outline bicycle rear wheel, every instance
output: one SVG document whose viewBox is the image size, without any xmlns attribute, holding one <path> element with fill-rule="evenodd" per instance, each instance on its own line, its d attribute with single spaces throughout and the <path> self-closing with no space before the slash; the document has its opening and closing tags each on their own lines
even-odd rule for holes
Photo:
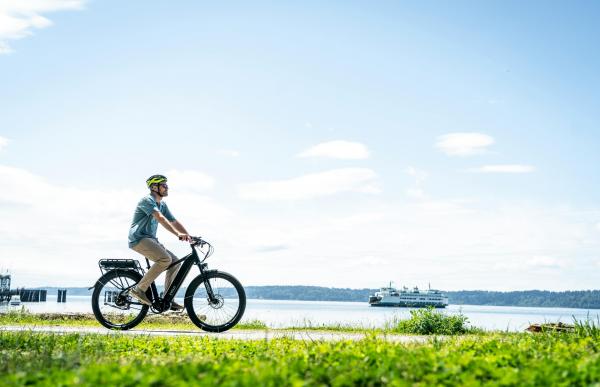
<svg viewBox="0 0 600 387">
<path fill-rule="evenodd" d="M 126 270 L 113 270 L 108 272 L 97 281 L 92 296 L 92 309 L 97 320 L 104 326 L 110 329 L 121 330 L 125 330 L 133 328 L 141 322 L 147 314 L 149 307 L 140 303 L 128 295 L 128 290 L 141 280 L 142 276 L 137 272 Z"/>
<path fill-rule="evenodd" d="M 244 289 L 239 281 L 230 274 L 224 272 L 214 271 L 209 271 L 195 278 L 190 284 L 186 292 L 185 299 L 185 306 L 188 314 L 193 323 L 203 330 L 211 332 L 222 332 L 231 328 L 237 324 L 242 317 L 246 306 L 246 297 Z M 213 295 L 212 298 L 208 295 L 210 291 Z"/>
</svg>

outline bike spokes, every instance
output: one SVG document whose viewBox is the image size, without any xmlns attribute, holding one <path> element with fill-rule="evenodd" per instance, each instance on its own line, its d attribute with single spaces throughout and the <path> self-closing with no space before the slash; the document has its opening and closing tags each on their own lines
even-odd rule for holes
<svg viewBox="0 0 600 387">
<path fill-rule="evenodd" d="M 128 329 L 136 325 L 141 321 L 147 312 L 148 308 L 138 302 L 129 295 L 129 289 L 133 287 L 139 279 L 139 274 L 126 271 L 112 271 L 103 276 L 94 290 L 92 302 L 95 315 L 102 324 L 110 328 L 119 329 Z"/>
<path fill-rule="evenodd" d="M 237 280 L 231 278 L 223 273 L 215 273 L 203 282 L 199 284 L 193 291 L 193 295 L 186 299 L 186 306 L 189 305 L 192 310 L 187 309 L 190 316 L 195 323 L 194 316 L 201 324 L 201 328 L 213 331 L 220 331 L 228 329 L 238 321 L 245 308 L 245 295 Z"/>
</svg>

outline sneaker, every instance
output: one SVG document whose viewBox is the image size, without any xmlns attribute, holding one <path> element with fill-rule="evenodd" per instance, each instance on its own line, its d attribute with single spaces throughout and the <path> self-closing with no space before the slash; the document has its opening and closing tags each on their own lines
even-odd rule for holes
<svg viewBox="0 0 600 387">
<path fill-rule="evenodd" d="M 152 304 L 150 300 L 147 297 L 144 291 L 143 291 L 136 286 L 129 290 L 129 295 L 141 302 L 143 304 L 151 306 Z"/>
<path fill-rule="evenodd" d="M 170 310 L 173 311 L 182 311 L 184 308 L 185 307 L 181 305 L 174 301 L 171 302 Z"/>
</svg>

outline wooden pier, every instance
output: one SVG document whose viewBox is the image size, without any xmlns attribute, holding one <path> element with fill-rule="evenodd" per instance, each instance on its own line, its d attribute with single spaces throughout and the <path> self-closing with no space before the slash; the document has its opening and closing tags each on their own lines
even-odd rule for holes
<svg viewBox="0 0 600 387">
<path fill-rule="evenodd" d="M 12 289 L 10 288 L 11 284 L 11 275 L 0 275 L 0 302 L 8 302 L 12 296 L 19 295 L 21 302 L 46 302 L 47 294 L 47 290 L 39 289 L 26 289 L 22 288 Z M 66 302 L 66 289 L 65 292 L 65 296 L 62 302 Z"/>
</svg>

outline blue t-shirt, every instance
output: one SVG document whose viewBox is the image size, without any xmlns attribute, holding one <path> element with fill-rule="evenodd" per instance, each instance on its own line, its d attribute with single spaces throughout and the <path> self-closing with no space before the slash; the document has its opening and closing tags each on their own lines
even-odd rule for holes
<svg viewBox="0 0 600 387">
<path fill-rule="evenodd" d="M 154 218 L 153 213 L 155 211 L 159 211 L 171 222 L 175 221 L 175 219 L 169 210 L 167 204 L 162 200 L 159 205 L 150 194 L 140 200 L 135 210 L 128 238 L 130 248 L 138 244 L 141 239 L 146 238 L 151 238 L 157 240 L 156 236 L 158 225 L 158 221 Z"/>
</svg>

